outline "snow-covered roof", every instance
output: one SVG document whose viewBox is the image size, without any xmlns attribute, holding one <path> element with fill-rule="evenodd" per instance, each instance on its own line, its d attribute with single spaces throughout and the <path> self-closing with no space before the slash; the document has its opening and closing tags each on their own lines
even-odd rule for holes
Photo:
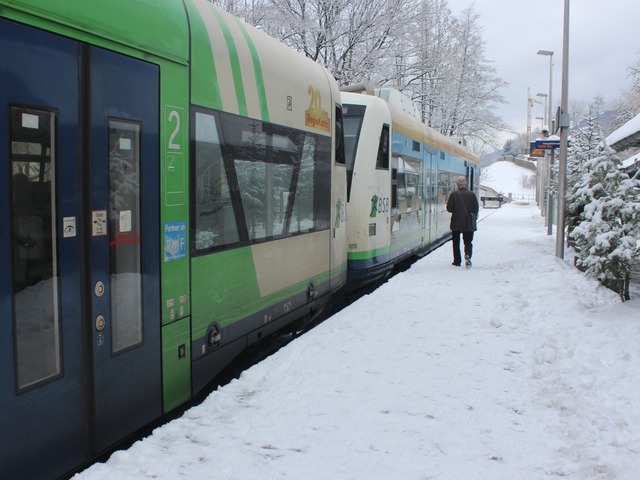
<svg viewBox="0 0 640 480">
<path fill-rule="evenodd" d="M 627 159 L 622 162 L 623 168 L 627 168 L 639 162 L 640 162 L 640 153 L 637 153 L 639 154 L 634 155 Z"/>
<path fill-rule="evenodd" d="M 635 117 L 613 132 L 606 138 L 606 143 L 616 151 L 620 151 L 634 147 L 640 147 L 640 114 Z"/>
</svg>

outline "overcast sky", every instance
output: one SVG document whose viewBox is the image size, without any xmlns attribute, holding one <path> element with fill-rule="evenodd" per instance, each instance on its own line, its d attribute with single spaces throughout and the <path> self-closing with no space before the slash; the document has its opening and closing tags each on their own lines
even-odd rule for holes
<svg viewBox="0 0 640 480">
<path fill-rule="evenodd" d="M 503 0 L 447 0 L 454 15 L 472 5 L 480 17 L 479 23 L 483 28 L 483 37 L 486 43 L 486 58 L 494 63 L 498 76 L 510 84 L 501 93 L 510 104 L 499 107 L 498 113 L 516 132 L 525 132 L 527 123 L 527 87 L 534 99 L 545 101 L 536 93 L 547 93 L 549 88 L 549 56 L 536 55 L 539 50 L 553 51 L 553 81 L 552 92 L 554 109 L 561 101 L 564 0 L 507 1 Z M 572 0 L 570 5 L 569 52 L 569 102 L 579 99 L 588 103 L 598 94 L 608 101 L 617 98 L 622 90 L 630 88 L 631 81 L 626 68 L 640 60 L 640 3 L 636 0 Z M 544 105 L 533 105 L 531 127 L 540 127 L 541 121 L 534 118 L 543 116 Z"/>
</svg>

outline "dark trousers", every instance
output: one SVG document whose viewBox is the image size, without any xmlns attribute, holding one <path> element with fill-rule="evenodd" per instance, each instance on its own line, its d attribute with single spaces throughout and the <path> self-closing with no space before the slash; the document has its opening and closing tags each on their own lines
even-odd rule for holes
<svg viewBox="0 0 640 480">
<path fill-rule="evenodd" d="M 472 252 L 473 248 L 472 244 L 474 233 L 473 231 L 468 232 L 452 231 L 453 264 L 460 265 L 462 260 L 460 250 L 460 234 L 462 233 L 463 240 L 464 244 L 464 250 L 465 256 L 472 257 Z"/>
</svg>

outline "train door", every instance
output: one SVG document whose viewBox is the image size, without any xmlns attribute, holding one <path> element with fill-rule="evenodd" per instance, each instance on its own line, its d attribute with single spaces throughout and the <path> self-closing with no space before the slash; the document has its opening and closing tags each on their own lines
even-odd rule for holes
<svg viewBox="0 0 640 480">
<path fill-rule="evenodd" d="M 0 406 L 0 468 L 3 478 L 55 478 L 161 413 L 158 271 L 159 250 L 157 201 L 158 73 L 153 66 L 96 49 L 85 48 L 77 42 L 0 19 L 0 182 Z"/>
<path fill-rule="evenodd" d="M 437 195 L 437 165 L 435 161 L 435 154 L 429 150 L 425 150 L 425 196 L 427 200 L 427 209 L 426 207 L 427 216 L 425 229 L 428 233 L 427 238 L 428 245 L 431 250 L 432 242 L 436 242 L 436 227 L 437 221 L 436 217 Z"/>
<path fill-rule="evenodd" d="M 39 478 L 54 477 L 82 461 L 88 452 L 82 344 L 79 261 L 80 237 L 71 233 L 63 236 L 61 227 L 65 218 L 78 219 L 76 194 L 78 181 L 78 85 L 77 46 L 72 42 L 0 19 L 0 197 L 0 259 L 0 438 L 0 471 L 3 478 Z"/>
<path fill-rule="evenodd" d="M 162 414 L 159 291 L 159 172 L 159 139 L 158 132 L 159 74 L 156 66 L 93 47 L 88 52 L 89 75 L 87 79 L 90 110 L 87 117 L 91 126 L 89 153 L 89 219 L 92 227 L 88 230 L 91 265 L 91 311 L 93 366 L 93 407 L 96 447 L 99 451 Z"/>
</svg>

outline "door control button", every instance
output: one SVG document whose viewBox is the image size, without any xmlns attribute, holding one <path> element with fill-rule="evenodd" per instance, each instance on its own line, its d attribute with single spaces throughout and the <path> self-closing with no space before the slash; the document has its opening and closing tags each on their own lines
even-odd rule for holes
<svg viewBox="0 0 640 480">
<path fill-rule="evenodd" d="M 100 332 L 104 330 L 106 322 L 104 316 L 102 315 L 100 315 L 96 317 L 95 324 L 96 330 Z"/>
</svg>

